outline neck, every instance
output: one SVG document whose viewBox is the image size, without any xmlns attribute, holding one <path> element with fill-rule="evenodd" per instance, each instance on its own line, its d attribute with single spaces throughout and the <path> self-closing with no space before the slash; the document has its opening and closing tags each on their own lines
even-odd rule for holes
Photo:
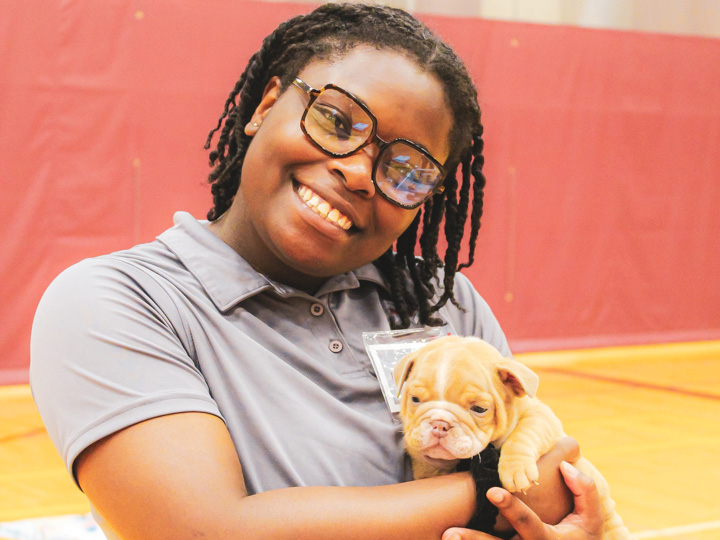
<svg viewBox="0 0 720 540">
<path fill-rule="evenodd" d="M 311 276 L 295 270 L 283 264 L 267 249 L 250 249 L 251 244 L 242 240 L 246 234 L 256 234 L 252 230 L 250 223 L 246 222 L 238 224 L 230 215 L 232 211 L 232 207 L 216 220 L 208 224 L 208 229 L 227 244 L 242 257 L 258 272 L 277 282 L 287 285 L 312 295 L 316 292 L 327 279 L 326 277 Z"/>
</svg>

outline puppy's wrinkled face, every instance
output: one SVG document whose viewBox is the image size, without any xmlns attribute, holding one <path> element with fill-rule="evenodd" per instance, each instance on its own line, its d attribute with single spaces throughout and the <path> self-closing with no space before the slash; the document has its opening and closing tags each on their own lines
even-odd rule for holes
<svg viewBox="0 0 720 540">
<path fill-rule="evenodd" d="M 514 360 L 505 358 L 492 346 L 476 338 L 462 338 L 454 336 L 437 339 L 402 359 L 395 370 L 396 385 L 402 394 L 400 414 L 404 424 L 406 446 L 411 456 L 436 465 L 470 457 L 482 451 L 505 428 L 507 416 L 505 410 L 510 398 L 527 393 L 515 374 L 509 374 L 504 366 L 509 362 L 518 364 Z"/>
</svg>

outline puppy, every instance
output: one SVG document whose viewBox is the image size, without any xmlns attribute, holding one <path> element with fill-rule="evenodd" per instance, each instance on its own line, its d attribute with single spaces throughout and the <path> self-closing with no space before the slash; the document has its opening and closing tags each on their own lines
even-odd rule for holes
<svg viewBox="0 0 720 540">
<path fill-rule="evenodd" d="M 479 453 L 490 443 L 500 450 L 498 470 L 501 482 L 508 491 L 525 491 L 538 481 L 537 460 L 565 435 L 560 421 L 549 408 L 535 397 L 539 381 L 537 375 L 526 366 L 510 358 L 504 358 L 494 347 L 477 338 L 450 336 L 434 340 L 417 351 L 403 357 L 395 368 L 394 374 L 397 391 L 401 399 L 400 416 L 403 422 L 406 449 L 412 460 L 414 475 L 416 479 L 452 473 L 461 459 L 469 458 Z M 610 497 L 607 482 L 588 460 L 581 458 L 573 465 L 594 479 L 603 504 L 604 514 L 604 540 L 624 540 L 632 537 L 615 510 L 615 503 Z"/>
</svg>

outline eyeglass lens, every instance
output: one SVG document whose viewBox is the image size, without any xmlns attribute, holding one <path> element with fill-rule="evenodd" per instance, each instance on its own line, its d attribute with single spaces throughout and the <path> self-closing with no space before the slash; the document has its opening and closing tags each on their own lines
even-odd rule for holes
<svg viewBox="0 0 720 540">
<path fill-rule="evenodd" d="M 322 148 L 333 154 L 346 155 L 355 151 L 368 141 L 374 132 L 374 120 L 354 99 L 342 92 L 331 88 L 324 88 L 312 103 L 304 118 L 304 127 L 308 136 Z M 432 192 L 442 178 L 442 173 L 426 153 L 402 141 L 394 141 L 383 148 L 374 165 L 373 175 L 377 188 L 390 199 L 404 206 L 416 206 L 424 201 Z"/>
</svg>

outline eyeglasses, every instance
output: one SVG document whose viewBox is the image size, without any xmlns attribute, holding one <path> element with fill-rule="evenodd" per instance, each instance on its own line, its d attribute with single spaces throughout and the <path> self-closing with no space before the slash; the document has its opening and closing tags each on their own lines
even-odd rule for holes
<svg viewBox="0 0 720 540">
<path fill-rule="evenodd" d="M 434 194 L 442 192 L 442 184 L 445 174 L 442 165 L 421 146 L 409 140 L 399 138 L 386 142 L 377 135 L 377 120 L 367 106 L 352 94 L 333 84 L 327 84 L 321 89 L 315 89 L 296 77 L 293 84 L 308 95 L 310 99 L 301 120 L 301 129 L 313 144 L 328 155 L 335 157 L 347 156 L 375 142 L 381 150 L 374 162 L 372 173 L 373 184 L 382 196 L 395 205 L 408 209 L 416 208 Z"/>
</svg>

